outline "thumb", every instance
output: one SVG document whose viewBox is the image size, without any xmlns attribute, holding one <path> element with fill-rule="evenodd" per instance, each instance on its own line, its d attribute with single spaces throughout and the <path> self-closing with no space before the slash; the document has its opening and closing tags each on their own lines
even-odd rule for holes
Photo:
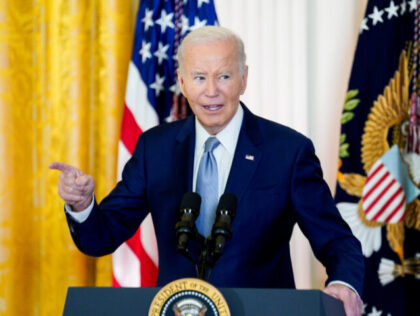
<svg viewBox="0 0 420 316">
<path fill-rule="evenodd" d="M 329 286 L 325 288 L 324 287 L 323 292 L 329 295 L 334 297 L 335 298 L 339 299 L 339 297 L 335 291 Z"/>
<path fill-rule="evenodd" d="M 91 181 L 91 177 L 85 174 L 81 174 L 80 176 L 79 174 L 75 180 L 75 181 L 77 185 L 82 186 L 88 185 Z"/>
</svg>

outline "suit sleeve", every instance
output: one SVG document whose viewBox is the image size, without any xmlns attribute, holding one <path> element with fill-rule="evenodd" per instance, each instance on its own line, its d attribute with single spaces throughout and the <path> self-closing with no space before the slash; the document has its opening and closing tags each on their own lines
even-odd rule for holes
<svg viewBox="0 0 420 316">
<path fill-rule="evenodd" d="M 362 292 L 364 269 L 364 259 L 359 241 L 355 238 L 347 224 L 341 217 L 335 205 L 329 189 L 326 183 L 323 179 L 322 172 L 318 159 L 315 154 L 314 148 L 311 142 L 306 138 L 297 155 L 293 169 L 293 173 L 291 186 L 292 190 L 292 199 L 298 223 L 302 231 L 309 240 L 315 255 L 323 264 L 326 268 L 328 276 L 327 285 L 330 281 L 339 280 L 348 283 L 354 287 L 360 295 Z"/>
<path fill-rule="evenodd" d="M 85 222 L 79 223 L 67 213 L 66 215 L 72 237 L 75 243 L 80 250 L 86 254 L 93 256 L 100 256 L 112 253 L 120 245 L 134 234 L 142 221 L 148 213 L 147 200 L 146 183 L 147 173 L 146 175 L 144 138 L 140 137 L 134 153 L 124 168 L 121 180 L 108 196 L 98 205 L 95 199 L 93 210 Z"/>
</svg>

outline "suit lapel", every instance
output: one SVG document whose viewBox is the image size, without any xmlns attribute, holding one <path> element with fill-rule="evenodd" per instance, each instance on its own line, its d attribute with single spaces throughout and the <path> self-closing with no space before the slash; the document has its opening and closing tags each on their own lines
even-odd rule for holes
<svg viewBox="0 0 420 316">
<path fill-rule="evenodd" d="M 175 185 L 181 193 L 181 195 L 192 190 L 193 166 L 194 161 L 195 139 L 195 125 L 194 116 L 189 116 L 186 120 L 185 124 L 177 136 L 174 151 L 174 158 L 176 171 L 175 171 L 177 183 Z"/>
<path fill-rule="evenodd" d="M 261 151 L 257 146 L 262 143 L 262 136 L 258 126 L 257 117 L 254 115 L 242 104 L 244 111 L 244 117 L 235 152 L 225 191 L 227 193 L 231 193 L 235 194 L 239 201 L 249 184 L 256 170 L 261 158 Z"/>
<path fill-rule="evenodd" d="M 231 168 L 226 186 L 225 191 L 236 195 L 239 201 L 252 178 L 256 170 L 261 158 L 261 151 L 258 147 L 262 143 L 263 139 L 258 126 L 258 119 L 242 104 L 244 111 L 244 116 Z M 177 136 L 174 151 L 174 158 L 176 170 L 175 172 L 177 181 L 176 186 L 181 195 L 192 190 L 193 170 L 195 146 L 195 116 L 191 116 L 186 119 L 186 122 Z"/>
</svg>

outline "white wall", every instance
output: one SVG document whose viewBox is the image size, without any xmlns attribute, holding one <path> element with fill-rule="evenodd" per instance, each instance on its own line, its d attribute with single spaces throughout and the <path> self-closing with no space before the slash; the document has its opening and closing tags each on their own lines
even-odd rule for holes
<svg viewBox="0 0 420 316">
<path fill-rule="evenodd" d="M 244 41 L 248 58 L 249 72 L 247 93 L 241 98 L 254 113 L 294 128 L 312 139 L 324 171 L 324 176 L 331 189 L 335 189 L 341 109 L 346 91 L 360 24 L 368 0 L 214 0 L 220 24 L 231 29 L 241 36 Z M 307 242 L 298 229 L 291 243 L 295 278 L 298 288 L 311 288 L 320 286 L 325 275 L 319 265 L 315 263 Z"/>
</svg>

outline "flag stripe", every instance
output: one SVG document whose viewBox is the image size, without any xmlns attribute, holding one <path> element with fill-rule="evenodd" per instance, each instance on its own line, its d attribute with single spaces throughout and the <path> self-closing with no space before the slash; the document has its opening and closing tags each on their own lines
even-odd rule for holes
<svg viewBox="0 0 420 316">
<path fill-rule="evenodd" d="M 386 181 L 387 175 L 382 178 L 381 177 L 381 182 L 378 182 L 378 183 L 386 185 L 385 188 L 380 191 L 380 192 L 372 202 L 366 205 L 370 205 L 365 209 L 365 213 L 368 214 L 370 211 L 381 198 L 391 186 L 395 183 L 395 179 L 392 179 L 389 183 Z M 389 178 L 388 179 L 389 181 Z"/>
<path fill-rule="evenodd" d="M 395 183 L 390 189 L 386 191 L 383 197 L 375 206 L 373 211 L 369 214 L 368 218 L 373 218 L 376 214 L 376 213 L 381 211 L 380 218 L 379 216 L 378 221 L 383 222 L 383 221 L 388 215 L 391 209 L 392 209 L 399 203 L 400 199 L 399 195 L 404 193 L 401 190 L 401 185 L 400 187 L 399 183 Z M 387 207 L 383 209 L 383 206 L 387 203 L 389 203 Z"/>
<path fill-rule="evenodd" d="M 363 201 L 367 201 L 373 192 L 378 189 L 378 187 L 382 185 L 382 186 L 387 184 L 388 183 L 384 180 L 388 180 L 391 178 L 388 178 L 389 174 L 390 173 L 386 170 L 384 168 L 381 172 L 376 175 L 376 177 L 372 177 L 368 183 L 367 181 L 366 189 L 364 187 L 364 192 L 365 190 L 368 192 L 367 193 L 363 195 Z"/>
<path fill-rule="evenodd" d="M 123 243 L 114 253 L 112 258 L 113 268 L 113 273 L 114 277 L 119 285 L 126 287 L 135 287 L 139 286 L 140 282 L 140 262 L 136 254 L 130 248 L 127 243 Z"/>
<path fill-rule="evenodd" d="M 384 165 L 379 162 L 381 161 L 377 161 L 372 168 L 374 170 L 371 172 L 369 172 L 369 174 L 367 178 L 367 180 L 371 180 L 379 171 L 383 169 Z"/>
<path fill-rule="evenodd" d="M 126 147 L 122 142 L 121 139 L 118 144 L 118 164 L 117 168 L 118 168 L 117 172 L 118 172 L 117 176 L 117 180 L 120 181 L 121 180 L 122 172 L 124 166 L 131 156 L 130 152 L 128 151 Z"/>
<path fill-rule="evenodd" d="M 394 216 L 396 217 L 395 218 L 396 222 L 399 222 L 400 218 L 404 213 L 405 207 L 405 202 L 406 202 L 403 194 L 401 194 L 400 197 L 401 197 L 401 201 L 400 202 L 391 213 L 385 220 L 385 222 L 393 222 Z M 399 216 L 395 216 L 398 213 L 402 213 Z"/>
<path fill-rule="evenodd" d="M 158 259 L 157 242 L 155 238 L 151 238 L 151 236 L 155 236 L 154 226 L 153 223 L 152 218 L 150 214 L 148 214 L 144 220 L 142 224 L 142 229 L 140 233 L 140 240 L 143 246 L 144 251 L 146 252 L 148 256 L 153 262 L 156 267 L 158 266 Z"/>
<path fill-rule="evenodd" d="M 375 216 L 373 216 L 372 220 L 376 221 L 388 208 L 389 204 L 390 206 L 396 199 L 398 202 L 398 198 L 401 196 L 402 190 L 402 189 L 400 186 L 392 195 L 389 199 L 384 199 L 384 201 L 385 203 L 381 206 L 377 212 L 375 212 Z M 384 191 L 383 193 L 385 193 Z"/>
<path fill-rule="evenodd" d="M 130 248 L 132 252 L 137 253 L 140 251 L 140 245 L 138 242 L 138 241 L 140 238 L 140 230 L 137 230 L 135 234 L 126 242 L 126 245 Z"/>
<path fill-rule="evenodd" d="M 119 283 L 115 277 L 115 276 L 113 273 L 112 280 L 112 286 L 115 287 L 122 287 L 120 283 L 119 285 Z"/>
<path fill-rule="evenodd" d="M 133 62 L 130 62 L 129 67 L 125 100 L 125 104 L 130 110 L 138 126 L 144 131 L 155 126 L 159 124 L 159 119 L 157 113 L 155 109 L 150 103 L 147 96 L 147 90 L 144 81 L 140 78 L 140 74 L 137 68 Z"/>
<path fill-rule="evenodd" d="M 395 209 L 397 210 L 396 213 L 392 216 L 393 217 L 389 219 L 389 223 L 394 224 L 398 223 L 404 220 L 405 216 L 406 204 L 405 206 L 406 200 L 405 198 L 404 198 L 401 203 L 402 203 L 402 207 L 398 208 Z"/>
<path fill-rule="evenodd" d="M 375 211 L 384 203 L 383 200 L 384 200 L 388 197 L 393 194 L 397 188 L 394 188 L 395 183 L 391 177 L 387 177 L 387 178 L 383 180 L 374 193 L 367 199 L 363 199 L 363 208 L 367 214 L 372 207 L 376 207 Z M 392 192 L 386 190 L 390 189 L 388 188 L 393 188 Z M 381 194 L 385 195 L 382 197 L 379 195 Z M 377 199 L 380 198 L 380 200 Z"/>
<path fill-rule="evenodd" d="M 124 107 L 123 118 L 121 136 L 121 140 L 124 145 L 128 151 L 131 155 L 134 151 L 137 140 L 139 136 L 142 132 L 141 128 L 136 124 L 135 119 L 130 110 L 127 106 Z"/>
<path fill-rule="evenodd" d="M 142 286 L 146 286 L 150 284 L 155 284 L 157 279 L 158 271 L 158 267 L 145 250 L 143 244 L 143 242 L 139 242 L 139 248 L 138 255 L 140 259 L 141 257 L 140 276 L 141 284 Z M 145 228 L 143 224 L 138 230 L 139 236 L 141 235 L 141 231 Z"/>
</svg>

